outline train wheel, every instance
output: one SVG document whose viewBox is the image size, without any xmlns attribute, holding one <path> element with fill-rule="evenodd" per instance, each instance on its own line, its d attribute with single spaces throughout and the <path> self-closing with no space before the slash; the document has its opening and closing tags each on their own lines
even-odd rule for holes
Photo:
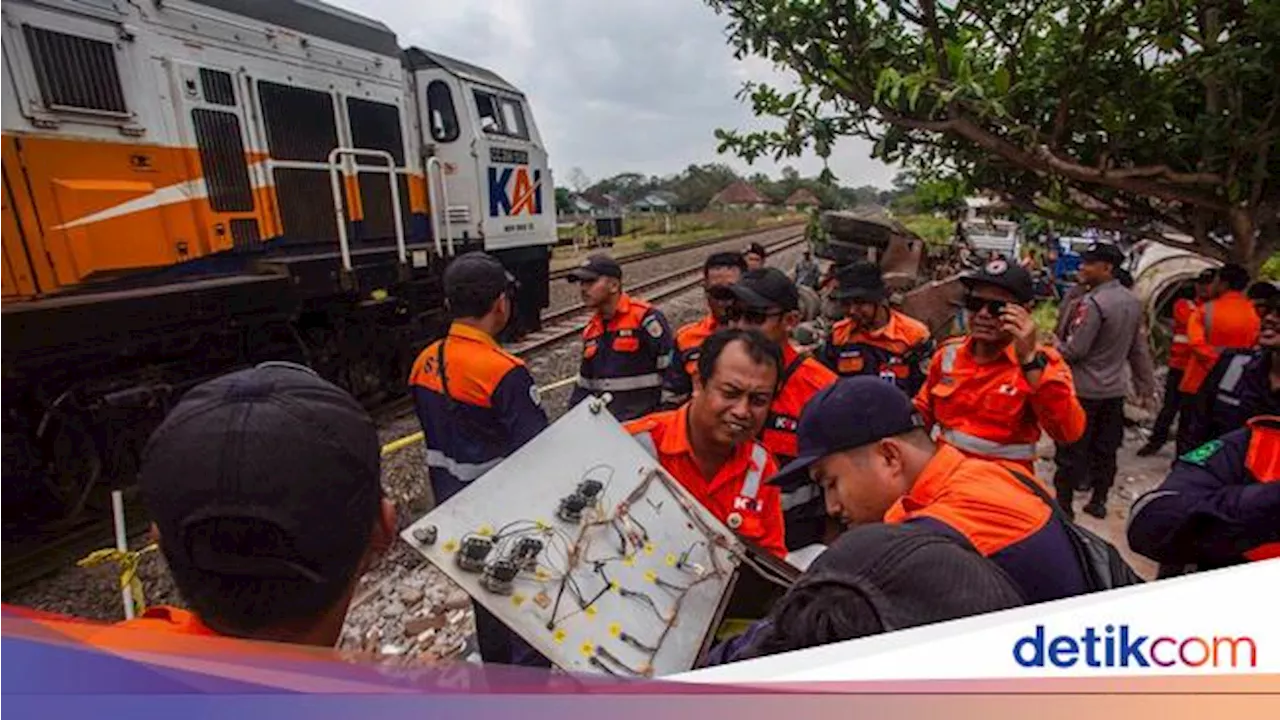
<svg viewBox="0 0 1280 720">
<path fill-rule="evenodd" d="M 78 519 L 95 490 L 99 488 L 103 473 L 103 460 L 89 420 L 84 414 L 72 412 L 59 413 L 45 428 L 42 436 L 46 453 L 46 466 L 41 478 L 52 502 L 55 522 L 71 524 Z"/>
</svg>

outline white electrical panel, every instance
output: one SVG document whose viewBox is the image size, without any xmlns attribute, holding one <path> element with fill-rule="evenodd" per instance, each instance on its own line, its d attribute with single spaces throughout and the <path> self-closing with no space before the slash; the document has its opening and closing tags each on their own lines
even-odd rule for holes
<svg viewBox="0 0 1280 720">
<path fill-rule="evenodd" d="M 631 677 L 654 677 L 691 670 L 718 619 L 742 561 L 760 567 L 738 538 L 667 474 L 598 402 L 590 399 L 574 408 L 541 434 L 466 489 L 404 530 L 404 539 L 552 662 L 568 671 Z"/>
</svg>

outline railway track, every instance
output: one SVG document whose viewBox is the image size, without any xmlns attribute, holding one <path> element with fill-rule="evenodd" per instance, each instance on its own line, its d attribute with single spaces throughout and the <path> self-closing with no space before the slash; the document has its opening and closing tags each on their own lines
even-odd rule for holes
<svg viewBox="0 0 1280 720">
<path fill-rule="evenodd" d="M 3 567 L 3 579 L 5 594 L 38 580 L 56 569 L 73 565 L 89 553 L 105 547 L 114 547 L 114 528 L 108 514 L 107 519 L 82 521 L 61 529 L 50 529 L 5 548 Z M 149 523 L 139 502 L 125 500 L 126 535 L 132 539 L 145 531 Z"/>
<path fill-rule="evenodd" d="M 552 311 L 543 316 L 544 329 L 506 348 L 517 355 L 523 355 L 577 336 L 583 328 L 591 313 L 582 303 Z M 627 287 L 628 293 L 643 298 L 652 304 L 683 293 L 701 283 L 703 266 L 702 261 Z M 805 242 L 803 232 L 798 233 L 765 247 L 771 255 Z"/>
<path fill-rule="evenodd" d="M 755 236 L 773 230 L 777 230 L 789 227 L 803 228 L 803 222 L 789 222 L 780 224 L 767 228 L 759 228 L 734 234 L 722 235 L 664 248 L 621 256 L 614 258 L 620 263 L 625 265 L 677 253 L 686 252 L 716 244 Z M 563 280 L 575 268 L 565 267 L 550 272 L 549 277 L 550 281 Z M 601 248 L 598 250 L 607 252 L 608 248 Z"/>
</svg>

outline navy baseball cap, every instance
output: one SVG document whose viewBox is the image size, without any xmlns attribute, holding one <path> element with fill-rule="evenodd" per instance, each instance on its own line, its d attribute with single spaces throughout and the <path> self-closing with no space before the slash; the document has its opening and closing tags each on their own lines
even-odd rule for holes
<svg viewBox="0 0 1280 720">
<path fill-rule="evenodd" d="M 799 308 L 799 294 L 795 283 L 784 273 L 776 268 L 769 267 L 750 271 L 743 274 L 739 281 L 723 291 L 732 294 L 734 300 L 744 308 L 767 310 L 775 308 L 788 312 Z"/>
<path fill-rule="evenodd" d="M 807 482 L 809 467 L 823 457 L 836 452 L 858 448 L 885 438 L 924 428 L 924 420 L 916 410 L 910 398 L 894 384 L 873 376 L 856 376 L 841 379 L 817 393 L 804 407 L 798 423 L 798 452 L 796 458 L 770 479 L 769 483 L 790 488 Z"/>
<path fill-rule="evenodd" d="M 353 396 L 304 366 L 282 362 L 271 362 L 209 380 L 186 393 L 148 440 L 141 462 L 140 485 L 147 510 L 159 530 L 164 554 L 177 575 L 189 570 L 225 576 L 294 580 L 318 586 L 348 581 L 366 550 L 381 503 L 380 447 L 374 421 Z"/>
<path fill-rule="evenodd" d="M 882 271 L 876 264 L 868 262 L 857 262 L 836 270 L 837 287 L 831 294 L 832 299 L 841 300 L 875 302 L 882 302 L 887 295 Z"/>
<path fill-rule="evenodd" d="M 615 278 L 620 280 L 622 276 L 622 271 L 618 262 L 606 254 L 600 253 L 589 256 L 579 267 L 574 269 L 567 275 L 567 279 L 571 282 L 593 281 L 602 276 Z"/>
<path fill-rule="evenodd" d="M 456 257 L 445 270 L 443 281 L 446 299 L 455 307 L 465 307 L 478 303 L 491 303 L 516 283 L 515 279 L 496 257 L 481 251 L 474 251 Z"/>
</svg>

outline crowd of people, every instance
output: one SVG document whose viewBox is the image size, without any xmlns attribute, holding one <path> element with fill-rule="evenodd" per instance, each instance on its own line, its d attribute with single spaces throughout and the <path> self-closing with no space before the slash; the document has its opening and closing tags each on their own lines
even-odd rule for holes
<svg viewBox="0 0 1280 720">
<path fill-rule="evenodd" d="M 845 314 L 812 355 L 794 347 L 803 288 L 821 273 L 805 264 L 793 277 L 770 265 L 763 247 L 708 256 L 703 271 L 706 317 L 673 330 L 660 309 L 625 292 L 621 266 L 607 255 L 593 255 L 568 276 L 594 314 L 583 332 L 579 376 L 569 403 L 608 393 L 610 410 L 645 449 L 712 514 L 758 550 L 778 556 L 818 543 L 828 546 L 766 617 L 712 651 L 707 663 L 747 658 L 1104 589 L 1103 574 L 1083 559 L 1073 511 L 1077 489 L 1089 492 L 1083 512 L 1105 518 L 1123 434 L 1125 398 L 1133 392 L 1154 402 L 1154 382 L 1140 303 L 1117 277 L 1123 258 L 1116 247 L 1098 243 L 1083 253 L 1079 291 L 1064 301 L 1058 333 L 1043 338 L 1030 314 L 1036 295 L 1031 272 L 1000 257 L 964 276 L 963 335 L 937 342 L 922 324 L 893 307 L 878 267 L 865 261 L 834 269 L 832 299 Z M 164 554 L 188 609 L 154 607 L 133 626 L 325 646 L 335 643 L 359 576 L 393 542 L 394 510 L 380 493 L 378 437 L 372 420 L 350 395 L 300 365 L 269 363 L 213 380 L 187 393 L 152 437 L 144 452 L 140 484 Z M 1270 285 L 1251 288 L 1243 267 L 1227 264 L 1196 282 L 1195 297 L 1179 303 L 1164 404 L 1144 454 L 1159 452 L 1178 413 L 1178 457 L 1162 486 L 1136 500 L 1127 531 L 1130 548 L 1161 563 L 1162 576 L 1280 555 L 1280 364 L 1271 362 L 1280 337 L 1280 297 Z M 437 503 L 453 502 L 477 479 L 547 427 L 548 421 L 530 370 L 496 341 L 512 314 L 512 279 L 495 258 L 477 251 L 453 260 L 443 283 L 452 326 L 414 362 L 409 384 L 425 437 L 429 481 Z M 477 637 L 483 661 L 546 666 L 549 661 L 476 604 Z M 1037 444 L 1045 434 L 1056 444 L 1057 471 L 1051 484 L 1036 477 Z"/>
</svg>

